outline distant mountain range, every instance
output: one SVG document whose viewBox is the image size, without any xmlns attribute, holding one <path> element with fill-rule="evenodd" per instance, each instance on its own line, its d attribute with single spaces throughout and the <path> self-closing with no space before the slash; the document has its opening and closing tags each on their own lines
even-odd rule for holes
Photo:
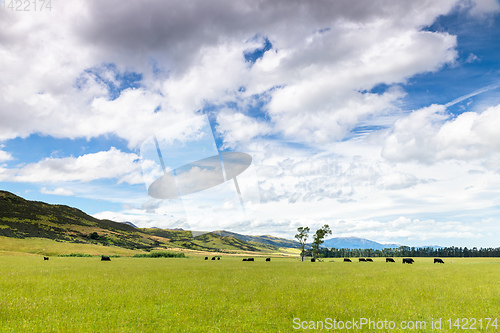
<svg viewBox="0 0 500 333">
<path fill-rule="evenodd" d="M 381 250 L 385 248 L 397 248 L 402 245 L 396 244 L 383 244 L 373 241 L 361 238 L 351 237 L 338 237 L 336 238 L 332 238 L 324 241 L 322 247 L 334 248 L 341 249 L 339 248 L 358 249 L 370 249 Z"/>
</svg>

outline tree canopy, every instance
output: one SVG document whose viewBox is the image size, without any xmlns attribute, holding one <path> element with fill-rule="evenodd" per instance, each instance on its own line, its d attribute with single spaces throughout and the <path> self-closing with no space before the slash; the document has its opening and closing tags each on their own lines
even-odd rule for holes
<svg viewBox="0 0 500 333">
<path fill-rule="evenodd" d="M 305 251 L 304 253 L 305 246 L 308 236 L 309 231 L 310 231 L 309 227 L 300 227 L 297 229 L 298 233 L 295 236 L 299 243 L 301 248 L 301 255 L 302 261 L 304 261 Z"/>
<path fill-rule="evenodd" d="M 317 258 L 319 252 L 319 248 L 321 244 L 323 244 L 325 236 L 333 234 L 332 233 L 332 232 L 327 224 L 324 225 L 324 226 L 317 230 L 313 237 L 312 249 L 312 253 L 314 258 Z"/>
</svg>

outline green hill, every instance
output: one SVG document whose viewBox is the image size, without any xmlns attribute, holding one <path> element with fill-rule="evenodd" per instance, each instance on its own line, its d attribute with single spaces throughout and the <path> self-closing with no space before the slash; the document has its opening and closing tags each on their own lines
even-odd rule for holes
<svg viewBox="0 0 500 333">
<path fill-rule="evenodd" d="M 41 202 L 27 200 L 6 191 L 0 191 L 0 237 L 30 241 L 37 239 L 45 239 L 54 242 L 71 244 L 92 245 L 95 252 L 95 246 L 108 247 L 102 249 L 104 253 L 113 252 L 111 247 L 137 251 L 150 251 L 154 249 L 169 249 L 176 248 L 203 251 L 246 251 L 269 252 L 278 250 L 276 247 L 257 243 L 243 241 L 237 238 L 209 233 L 194 238 L 191 231 L 175 230 L 136 228 L 128 224 L 105 220 L 97 219 L 75 208 L 63 205 L 54 205 Z M 25 246 L 20 246 L 18 242 L 8 242 L 11 244 L 15 243 L 23 249 L 30 248 Z M 0 251 L 5 250 L 1 246 L 8 243 L 4 240 L 0 245 Z M 8 249 L 12 251 L 12 244 Z"/>
</svg>

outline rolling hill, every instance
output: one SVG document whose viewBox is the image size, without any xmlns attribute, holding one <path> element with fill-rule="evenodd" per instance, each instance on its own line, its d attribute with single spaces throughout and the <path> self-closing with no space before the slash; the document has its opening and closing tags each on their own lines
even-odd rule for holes
<svg viewBox="0 0 500 333">
<path fill-rule="evenodd" d="M 150 251 L 154 249 L 185 249 L 203 251 L 224 251 L 228 252 L 237 251 L 270 252 L 279 250 L 275 246 L 246 241 L 229 236 L 208 233 L 195 237 L 191 231 L 150 228 L 137 228 L 129 224 L 97 219 L 75 208 L 63 205 L 54 205 L 41 202 L 27 200 L 6 191 L 0 191 L 0 237 L 21 240 L 45 239 L 47 241 L 70 244 L 92 245 L 95 252 L 95 246 L 108 247 L 115 247 L 138 251 Z M 4 241 L 0 243 L 0 251 L 3 243 L 8 243 Z M 101 252 L 107 253 L 103 247 Z"/>
</svg>

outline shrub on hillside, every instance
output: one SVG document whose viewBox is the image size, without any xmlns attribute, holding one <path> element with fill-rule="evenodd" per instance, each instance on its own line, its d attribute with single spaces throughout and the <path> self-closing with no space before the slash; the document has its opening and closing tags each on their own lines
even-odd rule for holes
<svg viewBox="0 0 500 333">
<path fill-rule="evenodd" d="M 59 257 L 92 257 L 92 255 L 90 254 L 74 253 L 70 253 L 72 254 L 63 254 L 57 256 Z"/>
<path fill-rule="evenodd" d="M 148 258 L 184 258 L 186 257 L 184 253 L 180 252 L 180 253 L 173 252 L 157 251 L 153 251 L 149 253 L 139 254 L 138 254 L 133 255 L 133 257 Z"/>
</svg>

